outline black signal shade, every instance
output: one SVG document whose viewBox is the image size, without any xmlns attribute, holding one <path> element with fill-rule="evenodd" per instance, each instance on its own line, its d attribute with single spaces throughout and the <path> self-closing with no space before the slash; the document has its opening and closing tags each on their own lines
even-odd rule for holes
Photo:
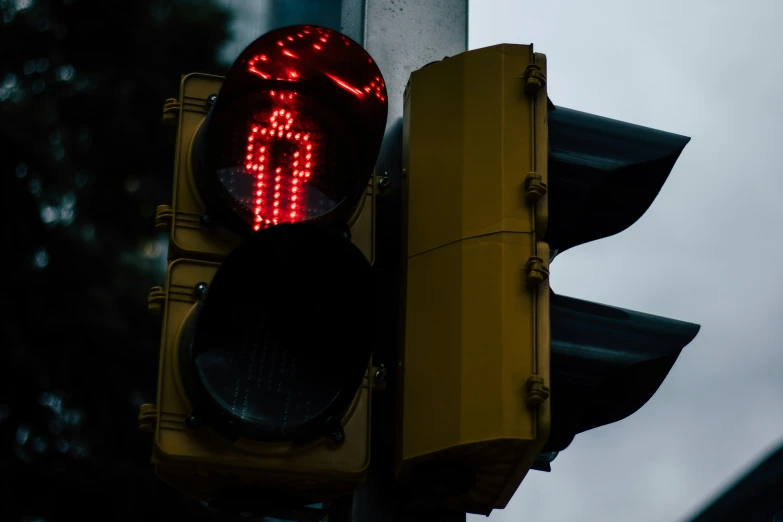
<svg viewBox="0 0 783 522">
<path fill-rule="evenodd" d="M 326 28 L 302 25 L 277 29 L 256 40 L 241 54 L 229 72 L 206 122 L 199 144 L 205 158 L 201 164 L 200 187 L 210 205 L 226 208 L 241 219 L 237 228 L 260 230 L 277 224 L 310 221 L 326 222 L 345 221 L 365 190 L 384 134 L 388 105 L 385 83 L 377 64 L 360 45 L 342 34 Z"/>
<path fill-rule="evenodd" d="M 545 239 L 554 253 L 562 252 L 569 248 L 621 232 L 637 221 L 648 209 L 658 194 L 690 138 L 683 136 L 560 107 L 550 104 L 548 114 L 549 138 L 549 216 Z"/>
<path fill-rule="evenodd" d="M 224 435 L 267 441 L 305 440 L 326 434 L 350 404 L 364 376 L 369 361 L 373 328 L 373 285 L 369 263 L 358 249 L 340 234 L 315 224 L 284 224 L 255 233 L 229 255 L 213 279 L 196 324 L 193 342 L 182 346 L 184 362 L 183 374 L 198 417 Z"/>
<path fill-rule="evenodd" d="M 666 377 L 684 347 L 694 339 L 701 327 L 696 324 L 581 300 L 551 293 L 551 371 L 552 393 L 551 400 L 552 424 L 550 436 L 543 451 L 560 451 L 568 446 L 576 434 L 623 419 L 640 409 L 655 393 Z"/>
</svg>

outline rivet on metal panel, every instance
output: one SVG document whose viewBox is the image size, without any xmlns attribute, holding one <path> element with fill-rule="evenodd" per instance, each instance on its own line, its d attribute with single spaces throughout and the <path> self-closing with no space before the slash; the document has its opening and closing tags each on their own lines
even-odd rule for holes
<svg viewBox="0 0 783 522">
<path fill-rule="evenodd" d="M 203 300 L 206 296 L 208 291 L 208 284 L 205 282 L 200 282 L 194 286 L 194 291 L 196 296 L 199 300 Z"/>
<path fill-rule="evenodd" d="M 528 378 L 525 386 L 527 394 L 526 399 L 528 406 L 535 407 L 540 405 L 549 398 L 550 392 L 549 387 L 545 385 L 543 377 L 537 375 L 533 375 Z"/>
<path fill-rule="evenodd" d="M 166 293 L 162 287 L 158 286 L 154 286 L 150 291 L 148 298 L 148 311 L 153 314 L 158 315 L 162 313 L 166 298 Z"/>
<path fill-rule="evenodd" d="M 535 95 L 546 83 L 546 78 L 540 66 L 535 64 L 529 64 L 526 69 L 523 76 L 525 93 L 530 96 Z"/>
<path fill-rule="evenodd" d="M 549 273 L 548 269 L 541 258 L 537 257 L 530 257 L 526 263 L 525 267 L 526 275 L 526 282 L 529 287 L 536 287 L 548 278 Z"/>
<path fill-rule="evenodd" d="M 179 116 L 180 110 L 180 105 L 179 101 L 175 98 L 168 98 L 164 103 L 163 111 L 163 115 L 162 119 L 164 124 L 169 125 L 176 125 Z"/>
<path fill-rule="evenodd" d="M 527 176 L 524 183 L 525 197 L 528 204 L 534 204 L 547 193 L 547 185 L 543 182 L 542 177 L 538 172 L 530 172 Z"/>
<path fill-rule="evenodd" d="M 156 212 L 156 217 L 155 228 L 161 230 L 167 229 L 171 225 L 171 221 L 174 215 L 173 211 L 169 205 L 158 205 Z"/>
<path fill-rule="evenodd" d="M 153 432 L 157 423 L 157 410 L 155 404 L 141 404 L 138 417 L 139 427 L 141 431 L 150 433 Z"/>
</svg>

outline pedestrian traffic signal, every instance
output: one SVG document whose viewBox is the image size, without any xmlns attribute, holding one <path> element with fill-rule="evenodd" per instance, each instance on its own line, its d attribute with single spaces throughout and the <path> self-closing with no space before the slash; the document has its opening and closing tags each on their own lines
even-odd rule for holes
<svg viewBox="0 0 783 522">
<path fill-rule="evenodd" d="M 398 361 L 399 429 L 397 444 L 397 476 L 421 496 L 417 505 L 446 505 L 454 511 L 484 514 L 505 506 L 530 469 L 549 470 L 552 459 L 577 433 L 622 419 L 637 410 L 655 393 L 682 349 L 697 335 L 697 325 L 551 294 L 547 278 L 551 260 L 563 250 L 622 231 L 640 218 L 658 194 L 688 138 L 553 106 L 547 97 L 546 58 L 528 46 L 501 45 L 463 53 L 414 71 L 405 94 L 403 137 L 407 263 L 405 274 L 405 334 Z"/>
<path fill-rule="evenodd" d="M 165 287 L 152 289 L 150 309 L 164 312 L 157 403 L 141 407 L 141 428 L 154 433 L 153 458 L 158 475 L 178 489 L 225 510 L 251 512 L 288 508 L 332 499 L 353 491 L 363 478 L 369 464 L 374 288 L 371 266 L 374 255 L 374 200 L 373 169 L 386 124 L 387 104 L 385 83 L 377 65 L 363 48 L 340 33 L 316 26 L 294 26 L 272 31 L 252 43 L 238 58 L 225 78 L 200 74 L 183 76 L 179 99 L 167 101 L 163 119 L 177 124 L 173 205 L 158 208 L 158 226 L 170 230 L 169 264 Z"/>
</svg>

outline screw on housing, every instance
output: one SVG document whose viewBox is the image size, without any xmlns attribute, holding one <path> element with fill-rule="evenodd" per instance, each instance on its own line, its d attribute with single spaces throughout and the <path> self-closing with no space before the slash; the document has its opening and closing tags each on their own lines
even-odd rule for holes
<svg viewBox="0 0 783 522">
<path fill-rule="evenodd" d="M 345 436 L 344 431 L 340 430 L 338 431 L 334 431 L 334 432 L 330 434 L 330 437 L 333 442 L 337 444 L 342 444 L 345 440 Z"/>
<path fill-rule="evenodd" d="M 212 94 L 207 97 L 207 105 L 211 107 L 212 106 L 213 106 L 217 99 L 217 94 Z"/>
<path fill-rule="evenodd" d="M 195 413 L 191 413 L 185 420 L 187 428 L 196 429 L 200 427 L 200 421 L 198 417 Z"/>
<path fill-rule="evenodd" d="M 200 217 L 199 221 L 201 226 L 206 227 L 210 227 L 214 224 L 214 220 L 210 214 L 205 214 L 201 216 Z"/>
<path fill-rule="evenodd" d="M 208 286 L 206 282 L 201 282 L 197 284 L 196 284 L 194 288 L 195 293 L 197 298 L 202 299 L 206 297 L 208 290 Z"/>
<path fill-rule="evenodd" d="M 345 441 L 345 434 L 342 426 L 340 422 L 336 419 L 332 419 L 329 423 L 327 434 L 327 438 L 333 443 L 338 445 L 342 445 Z"/>
</svg>

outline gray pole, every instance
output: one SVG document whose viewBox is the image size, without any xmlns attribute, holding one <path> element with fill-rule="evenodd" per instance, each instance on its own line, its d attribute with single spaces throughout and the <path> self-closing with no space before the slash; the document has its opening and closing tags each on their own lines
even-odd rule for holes
<svg viewBox="0 0 783 522">
<path fill-rule="evenodd" d="M 376 165 L 376 174 L 389 177 L 391 184 L 388 194 L 379 198 L 376 220 L 376 269 L 382 282 L 379 289 L 378 303 L 383 325 L 390 330 L 378 335 L 374 356 L 376 363 L 384 363 L 389 369 L 387 390 L 373 395 L 372 455 L 370 475 L 366 485 L 354 495 L 352 518 L 334 519 L 328 522 L 405 522 L 414 520 L 424 522 L 464 522 L 465 515 L 433 515 L 425 517 L 410 518 L 393 515 L 400 497 L 395 495 L 394 460 L 396 425 L 395 397 L 397 392 L 395 369 L 397 360 L 400 289 L 400 183 L 402 148 L 403 93 L 411 72 L 429 63 L 466 51 L 468 43 L 468 0 L 343 0 L 344 12 L 356 14 L 360 9 L 365 19 L 361 43 L 379 65 L 387 85 L 389 101 L 389 113 L 386 133 Z M 343 17 L 344 29 L 350 29 L 350 19 Z"/>
<path fill-rule="evenodd" d="M 371 467 L 367 483 L 352 498 L 336 502 L 328 518 L 328 522 L 465 522 L 465 514 L 436 514 L 414 517 L 395 515 L 400 497 L 394 479 L 394 456 L 396 425 L 396 377 L 394 373 L 397 359 L 400 288 L 400 188 L 403 102 L 403 93 L 411 72 L 429 63 L 466 51 L 468 42 L 468 0 L 269 0 L 262 25 L 265 32 L 281 26 L 306 23 L 325 26 L 342 32 L 362 45 L 378 63 L 386 83 L 389 101 L 389 111 L 386 132 L 376 166 L 376 174 L 390 178 L 390 188 L 384 196 L 379 198 L 376 219 L 376 270 L 379 276 L 378 312 L 386 329 L 377 338 L 374 353 L 375 364 L 384 363 L 389 370 L 387 391 L 373 394 Z"/>
</svg>

